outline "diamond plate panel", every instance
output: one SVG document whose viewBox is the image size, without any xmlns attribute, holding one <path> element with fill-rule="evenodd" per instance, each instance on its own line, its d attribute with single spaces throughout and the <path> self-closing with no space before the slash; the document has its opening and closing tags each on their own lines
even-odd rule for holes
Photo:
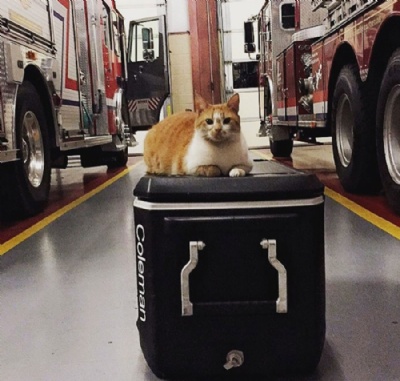
<svg viewBox="0 0 400 381">
<path fill-rule="evenodd" d="M 5 57 L 4 44 L 2 40 L 0 38 L 0 133 L 4 133 L 3 109 L 3 98 L 2 100 L 3 85 L 6 74 L 5 69 Z"/>
<path fill-rule="evenodd" d="M 77 61 L 75 51 L 75 39 L 74 30 L 71 23 L 72 19 L 72 10 L 66 6 L 70 7 L 75 3 L 71 2 L 62 4 L 58 1 L 53 2 L 54 15 L 53 19 L 54 31 L 54 36 L 57 49 L 57 60 L 61 70 L 54 81 L 56 90 L 58 91 L 62 100 L 62 105 L 60 109 L 60 114 L 59 121 L 62 131 L 67 132 L 71 136 L 77 136 L 83 139 L 83 137 L 79 130 L 81 121 L 79 102 L 79 94 L 75 87 L 78 80 L 77 71 Z M 70 23 L 68 26 L 68 19 Z"/>
<path fill-rule="evenodd" d="M 16 99 L 17 85 L 13 84 L 7 83 L 6 73 L 7 73 L 6 59 L 5 54 L 6 54 L 5 45 L 7 41 L 0 37 L 0 78 L 1 100 L 3 107 L 3 109 L 5 136 L 8 141 L 8 149 L 15 149 L 15 140 L 14 117 L 14 108 Z"/>
<path fill-rule="evenodd" d="M 99 104 L 101 112 L 96 119 L 96 130 L 98 135 L 108 134 L 108 118 L 107 103 L 105 87 L 105 79 L 103 49 L 103 43 L 104 25 L 105 21 L 110 22 L 110 19 L 104 18 L 110 16 L 107 12 L 107 8 L 102 1 L 92 0 L 87 2 L 88 4 L 88 19 L 90 20 L 89 31 L 89 38 L 91 42 L 90 51 L 92 62 L 95 63 L 93 70 L 95 74 L 95 81 L 93 84 L 93 92 L 99 94 L 99 96 L 97 100 Z"/>
<path fill-rule="evenodd" d="M 310 1 L 300 1 L 301 6 L 300 21 L 300 29 L 310 28 L 316 26 L 323 24 L 324 20 L 327 16 L 327 9 L 321 8 L 315 11 L 312 11 L 312 6 Z"/>
<path fill-rule="evenodd" d="M 86 20 L 85 16 L 84 1 L 78 0 L 75 3 L 76 24 L 78 40 L 78 57 L 80 73 L 80 79 L 81 103 L 85 109 L 83 110 L 84 116 L 84 128 L 88 130 L 90 134 L 93 134 L 94 129 L 93 122 L 93 111 L 92 107 L 93 103 L 92 92 L 92 81 L 90 67 L 90 59 L 86 27 Z"/>
</svg>

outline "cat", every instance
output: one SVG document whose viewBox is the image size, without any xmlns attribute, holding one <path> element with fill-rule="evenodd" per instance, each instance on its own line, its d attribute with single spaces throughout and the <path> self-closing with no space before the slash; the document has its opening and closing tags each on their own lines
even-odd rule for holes
<svg viewBox="0 0 400 381">
<path fill-rule="evenodd" d="M 253 164 L 249 157 L 248 147 L 240 128 L 239 103 L 240 103 L 239 94 L 234 94 L 226 103 L 213 105 L 209 104 L 200 96 L 196 93 L 195 100 L 195 108 L 197 112 L 186 111 L 171 115 L 152 127 L 147 134 L 144 143 L 144 158 L 148 174 L 165 175 L 188 175 L 212 177 L 223 176 L 237 177 L 244 176 L 252 170 Z"/>
</svg>

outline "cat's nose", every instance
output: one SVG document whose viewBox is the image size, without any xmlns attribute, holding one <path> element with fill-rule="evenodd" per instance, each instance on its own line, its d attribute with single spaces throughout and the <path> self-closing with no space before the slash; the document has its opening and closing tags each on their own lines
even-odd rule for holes
<svg viewBox="0 0 400 381">
<path fill-rule="evenodd" d="M 214 128 L 211 132 L 211 136 L 214 138 L 219 139 L 222 137 L 222 129 L 221 127 L 217 128 L 218 127 Z"/>
</svg>

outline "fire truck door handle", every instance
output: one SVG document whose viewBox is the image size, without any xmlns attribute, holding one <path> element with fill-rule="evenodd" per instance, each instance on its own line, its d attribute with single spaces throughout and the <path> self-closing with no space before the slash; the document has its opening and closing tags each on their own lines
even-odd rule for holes
<svg viewBox="0 0 400 381">
<path fill-rule="evenodd" d="M 86 82 L 86 77 L 83 71 L 80 70 L 79 73 L 80 85 L 84 85 Z"/>
</svg>

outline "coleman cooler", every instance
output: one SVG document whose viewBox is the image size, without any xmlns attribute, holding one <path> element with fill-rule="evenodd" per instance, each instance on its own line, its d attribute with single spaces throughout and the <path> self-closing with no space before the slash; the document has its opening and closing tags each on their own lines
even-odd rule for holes
<svg viewBox="0 0 400 381">
<path fill-rule="evenodd" d="M 251 377 L 303 373 L 314 371 L 320 359 L 325 337 L 324 210 L 323 186 L 314 175 L 297 171 L 272 161 L 257 161 L 250 176 L 235 178 L 163 177 L 143 176 L 134 190 L 134 210 L 136 249 L 138 303 L 138 326 L 142 351 L 151 370 L 160 378 L 239 378 L 250 381 Z"/>
</svg>

